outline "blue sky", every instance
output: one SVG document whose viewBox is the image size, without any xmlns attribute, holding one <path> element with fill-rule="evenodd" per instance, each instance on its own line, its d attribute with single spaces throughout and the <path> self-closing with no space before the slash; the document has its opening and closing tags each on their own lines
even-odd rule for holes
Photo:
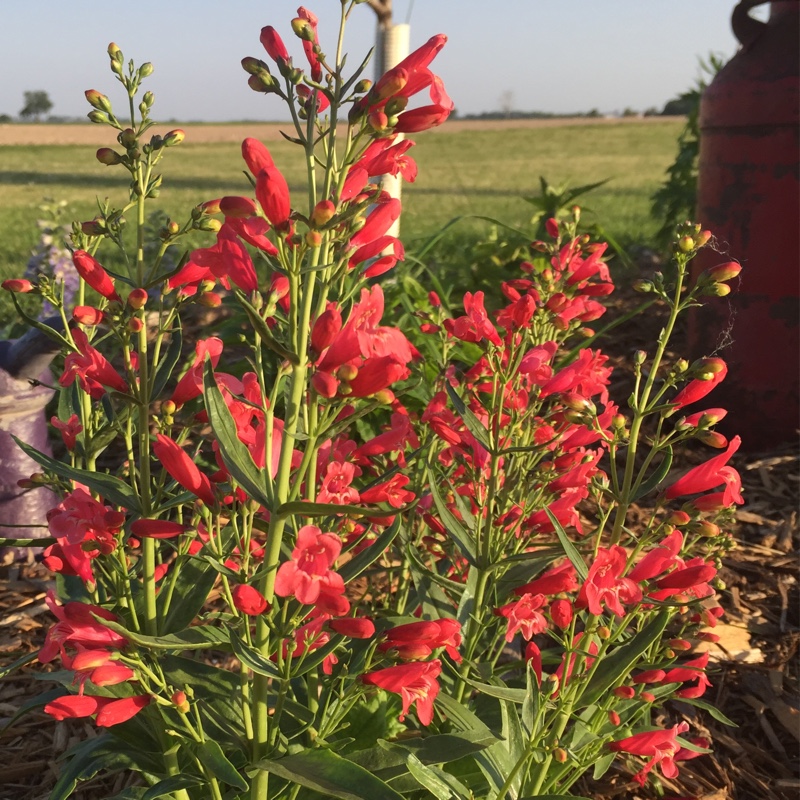
<svg viewBox="0 0 800 800">
<path fill-rule="evenodd" d="M 505 102 L 520 111 L 536 110 L 562 113 L 596 108 L 605 113 L 662 106 L 667 100 L 690 87 L 699 73 L 698 59 L 713 51 L 729 58 L 738 47 L 729 24 L 732 0 L 394 0 L 394 21 L 410 21 L 412 49 L 436 33 L 445 32 L 450 40 L 434 64 L 461 113 L 499 110 Z M 18 114 L 26 90 L 46 90 L 54 104 L 53 115 L 83 116 L 88 110 L 82 91 L 93 87 L 122 102 L 107 64 L 106 46 L 114 40 L 128 59 L 153 62 L 156 70 L 148 85 L 156 94 L 155 118 L 184 120 L 285 119 L 277 101 L 249 91 L 239 62 L 244 55 L 265 56 L 258 39 L 261 27 L 270 23 L 280 31 L 292 52 L 301 53 L 289 26 L 299 3 L 275 0 L 142 0 L 128 4 L 99 3 L 95 0 L 31 0 L 4 4 L 0 41 L 0 114 Z M 357 64 L 374 41 L 375 15 L 365 4 L 355 9 L 345 44 L 353 65 Z M 322 49 L 334 52 L 340 0 L 309 0 L 307 7 L 319 16 Z"/>
</svg>

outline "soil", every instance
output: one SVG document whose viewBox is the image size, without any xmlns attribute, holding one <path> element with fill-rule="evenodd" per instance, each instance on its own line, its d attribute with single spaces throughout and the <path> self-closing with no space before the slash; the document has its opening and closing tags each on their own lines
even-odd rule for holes
<svg viewBox="0 0 800 800">
<path fill-rule="evenodd" d="M 641 789 L 630 780 L 631 773 L 619 759 L 598 785 L 586 781 L 574 788 L 575 793 L 599 800 L 655 800 L 662 797 L 702 800 L 791 800 L 800 796 L 800 689 L 798 568 L 800 561 L 797 500 L 800 466 L 797 447 L 790 445 L 763 454 L 736 454 L 732 462 L 742 477 L 747 504 L 737 511 L 732 533 L 738 546 L 724 559 L 721 576 L 726 585 L 719 598 L 727 613 L 715 631 L 721 636 L 719 645 L 712 646 L 709 676 L 713 685 L 704 698 L 737 725 L 729 728 L 706 712 L 686 704 L 672 703 L 658 712 L 662 725 L 688 720 L 694 734 L 709 738 L 714 753 L 681 763 L 679 779 L 662 781 L 662 794 L 651 786 Z M 56 781 L 60 758 L 70 746 L 97 733 L 92 723 L 80 721 L 55 722 L 36 709 L 8 726 L 8 722 L 27 701 L 51 687 L 46 681 L 33 679 L 43 668 L 33 664 L 0 679 L 0 744 L 3 754 L 0 770 L 0 800 L 45 800 Z M 43 600 L 51 576 L 38 564 L 17 564 L 0 568 L 0 664 L 8 664 L 40 647 L 51 620 Z M 654 341 L 661 324 L 658 313 L 648 313 L 617 329 L 608 346 L 613 359 L 629 358 L 631 351 Z M 121 791 L 127 778 L 123 775 L 108 779 L 100 777 L 84 783 L 74 795 L 77 800 L 103 800 Z M 676 464 L 696 463 L 708 457 L 708 451 L 687 449 L 676 456 Z M 615 303 L 617 312 L 633 306 L 642 296 L 623 294 Z"/>
</svg>

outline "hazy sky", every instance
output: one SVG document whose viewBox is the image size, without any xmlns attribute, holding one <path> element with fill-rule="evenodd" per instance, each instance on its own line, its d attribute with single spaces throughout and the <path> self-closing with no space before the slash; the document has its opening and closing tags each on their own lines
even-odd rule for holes
<svg viewBox="0 0 800 800">
<path fill-rule="evenodd" d="M 729 27 L 732 0 L 394 0 L 394 22 L 410 22 L 412 50 L 436 33 L 445 32 L 450 40 L 433 65 L 462 114 L 498 110 L 509 101 L 515 110 L 556 112 L 661 108 L 666 101 L 690 87 L 699 73 L 698 59 L 712 51 L 730 57 L 738 47 Z M 21 110 L 24 90 L 46 90 L 54 104 L 53 115 L 82 116 L 89 110 L 82 92 L 96 87 L 122 106 L 123 99 L 107 66 L 106 46 L 114 40 L 128 59 L 154 62 L 155 72 L 147 85 L 156 95 L 155 118 L 185 120 L 286 119 L 276 100 L 249 91 L 239 61 L 248 55 L 267 58 L 259 42 L 260 27 L 270 24 L 279 30 L 299 63 L 306 64 L 289 24 L 299 4 L 283 0 L 140 0 L 124 5 L 85 0 L 3 0 L 0 33 L 0 113 L 15 115 Z M 375 14 L 364 4 L 354 10 L 345 45 L 355 66 L 374 42 Z M 335 51 L 340 0 L 310 0 L 307 7 L 319 16 L 323 51 Z"/>
</svg>

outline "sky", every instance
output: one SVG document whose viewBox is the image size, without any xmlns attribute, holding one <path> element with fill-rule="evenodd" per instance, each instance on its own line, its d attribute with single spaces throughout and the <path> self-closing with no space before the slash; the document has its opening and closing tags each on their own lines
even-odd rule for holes
<svg viewBox="0 0 800 800">
<path fill-rule="evenodd" d="M 603 113 L 662 108 L 665 102 L 692 86 L 700 73 L 698 60 L 713 52 L 728 58 L 738 49 L 729 24 L 734 0 L 394 0 L 394 22 L 409 23 L 412 50 L 436 33 L 446 33 L 449 42 L 431 67 L 443 80 L 461 115 L 504 109 L 566 113 L 597 109 Z M 53 103 L 52 115 L 82 118 L 89 109 L 82 92 L 94 87 L 122 107 L 125 99 L 108 68 L 107 45 L 114 40 L 129 60 L 153 62 L 156 70 L 145 86 L 156 94 L 155 119 L 183 121 L 286 120 L 278 100 L 251 92 L 239 62 L 244 55 L 267 59 L 258 39 L 261 27 L 272 24 L 282 35 L 298 64 L 306 64 L 290 26 L 298 5 L 287 0 L 141 0 L 127 4 L 102 3 L 95 0 L 4 0 L 0 44 L 0 114 L 18 115 L 28 90 L 45 90 Z M 367 5 L 354 9 L 344 44 L 352 67 L 359 63 L 375 41 L 375 15 Z M 340 0 L 309 0 L 307 7 L 318 15 L 322 51 L 335 52 Z"/>
</svg>

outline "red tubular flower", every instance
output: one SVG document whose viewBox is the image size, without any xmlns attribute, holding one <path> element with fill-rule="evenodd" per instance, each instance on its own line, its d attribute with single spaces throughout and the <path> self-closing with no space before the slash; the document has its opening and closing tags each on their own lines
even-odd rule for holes
<svg viewBox="0 0 800 800">
<path fill-rule="evenodd" d="M 547 629 L 547 621 L 540 609 L 546 604 L 546 598 L 542 595 L 525 594 L 518 600 L 493 610 L 496 615 L 505 617 L 508 621 L 506 636 L 506 641 L 511 643 L 517 631 L 522 631 L 523 639 L 530 640 L 536 635 Z"/>
<path fill-rule="evenodd" d="M 216 500 L 212 486 L 208 477 L 200 471 L 194 462 L 178 444 L 164 434 L 157 434 L 157 442 L 153 444 L 153 453 L 170 476 L 186 489 L 194 494 L 207 505 L 213 506 Z"/>
<path fill-rule="evenodd" d="M 452 619 L 442 619 L 409 623 L 394 627 L 385 632 L 385 640 L 378 646 L 379 652 L 388 652 L 403 660 L 420 660 L 430 657 L 437 648 L 445 647 L 448 654 L 455 662 L 460 663 L 461 656 L 457 649 L 461 645 L 460 623 Z"/>
<path fill-rule="evenodd" d="M 276 228 L 286 227 L 291 212 L 290 197 L 288 185 L 284 177 L 275 165 L 263 168 L 256 177 L 256 196 L 264 214 L 271 224 Z"/>
<path fill-rule="evenodd" d="M 717 568 L 711 561 L 706 562 L 700 556 L 683 564 L 657 581 L 657 585 L 660 590 L 682 590 L 695 588 L 708 583 L 717 574 Z"/>
<path fill-rule="evenodd" d="M 287 63 L 290 59 L 288 52 L 281 38 L 273 26 L 267 26 L 261 29 L 260 39 L 261 43 L 271 58 L 280 65 Z"/>
<path fill-rule="evenodd" d="M 324 312 L 317 318 L 312 328 L 310 340 L 311 348 L 314 353 L 320 354 L 332 344 L 342 327 L 342 320 L 341 313 L 338 307 L 335 303 L 329 302 Z"/>
<path fill-rule="evenodd" d="M 72 318 L 76 322 L 87 327 L 92 327 L 101 323 L 105 315 L 99 309 L 89 306 L 77 306 L 73 309 Z"/>
<path fill-rule="evenodd" d="M 80 423 L 78 416 L 73 413 L 66 422 L 62 422 L 57 416 L 52 416 L 50 422 L 60 432 L 66 448 L 71 452 L 75 449 L 77 441 L 77 436 L 83 431 L 83 427 Z"/>
<path fill-rule="evenodd" d="M 86 695 L 67 695 L 51 701 L 45 705 L 43 711 L 60 721 L 69 718 L 81 718 L 90 716 L 96 713 L 100 704 L 98 697 Z"/>
<path fill-rule="evenodd" d="M 678 555 L 683 544 L 683 536 L 680 531 L 674 530 L 655 547 L 644 555 L 630 572 L 628 577 L 638 583 L 645 580 L 649 580 L 661 574 L 674 565 L 680 562 Z"/>
<path fill-rule="evenodd" d="M 563 599 L 553 601 L 550 605 L 550 613 L 553 623 L 562 630 L 566 630 L 571 623 L 574 613 L 572 604 L 569 600 Z"/>
<path fill-rule="evenodd" d="M 420 723 L 426 726 L 432 722 L 434 701 L 440 689 L 437 679 L 441 671 L 441 663 L 438 659 L 428 662 L 418 662 L 403 664 L 386 668 L 363 675 L 361 679 L 363 682 L 400 695 L 402 700 L 402 711 L 398 719 L 403 721 L 412 704 L 416 704 L 417 715 Z"/>
<path fill-rule="evenodd" d="M 230 280 L 245 292 L 254 291 L 258 285 L 257 278 L 250 254 L 241 242 L 230 224 L 225 223 L 217 234 L 217 243 L 209 248 L 200 248 L 191 253 L 190 260 L 179 273 L 170 278 L 169 287 L 173 288 L 189 281 L 198 282 L 209 277 L 220 280 L 226 288 L 230 288 Z M 191 267 L 200 268 L 206 272 L 195 278 L 190 271 Z"/>
<path fill-rule="evenodd" d="M 534 594 L 541 594 L 550 596 L 566 592 L 574 591 L 578 586 L 576 571 L 571 562 L 567 561 L 562 564 L 549 570 L 535 580 L 515 589 L 513 593 L 519 596 L 527 593 Z"/>
<path fill-rule="evenodd" d="M 644 731 L 629 737 L 610 743 L 608 748 L 615 752 L 626 752 L 638 756 L 650 758 L 642 770 L 633 777 L 642 787 L 646 781 L 647 775 L 657 764 L 666 778 L 675 778 L 678 774 L 678 770 L 674 763 L 674 755 L 681 749 L 676 737 L 688 729 L 688 724 L 684 722 L 665 730 Z"/>
<path fill-rule="evenodd" d="M 355 465 L 349 462 L 342 462 L 332 461 L 328 465 L 316 500 L 321 503 L 333 503 L 343 505 L 354 505 L 360 502 L 359 492 L 351 485 L 355 475 Z"/>
<path fill-rule="evenodd" d="M 328 627 L 335 632 L 350 638 L 364 639 L 371 638 L 375 633 L 375 627 L 373 622 L 369 619 L 362 617 L 345 617 L 347 618 L 332 619 L 327 622 Z"/>
<path fill-rule="evenodd" d="M 137 714 L 144 708 L 150 704 L 151 700 L 150 695 L 136 695 L 136 696 L 115 700 L 103 704 L 99 710 L 96 719 L 96 725 L 99 727 L 108 727 L 119 724 L 128 720 Z M 105 698 L 97 698 L 101 700 Z"/>
<path fill-rule="evenodd" d="M 411 481 L 408 477 L 400 474 L 396 474 L 387 482 L 371 488 L 360 493 L 361 502 L 366 503 L 375 503 L 386 502 L 391 506 L 398 509 L 414 500 L 416 496 L 413 492 L 409 491 L 403 488 Z"/>
<path fill-rule="evenodd" d="M 294 596 L 301 603 L 311 606 L 315 603 L 323 590 L 328 594 L 340 595 L 345 591 L 342 577 L 331 568 L 341 552 L 342 542 L 334 533 L 322 533 L 320 529 L 312 525 L 306 525 L 299 530 L 295 547 L 292 552 L 290 561 L 282 563 L 277 572 L 275 583 L 275 593 L 282 597 Z"/>
<path fill-rule="evenodd" d="M 78 273 L 83 280 L 97 292 L 111 301 L 122 302 L 114 287 L 114 281 L 100 264 L 88 253 L 82 250 L 76 250 L 73 254 L 73 262 Z"/>
<path fill-rule="evenodd" d="M 127 383 L 116 371 L 104 356 L 90 344 L 86 335 L 81 329 L 77 328 L 72 331 L 72 335 L 79 353 L 68 353 L 65 359 L 64 371 L 58 381 L 61 386 L 70 386 L 77 379 L 82 389 L 94 399 L 100 399 L 106 392 L 106 386 L 122 393 L 127 393 L 129 388 Z"/>
<path fill-rule="evenodd" d="M 196 354 L 192 366 L 179 381 L 170 399 L 179 407 L 202 394 L 204 363 L 208 355 L 212 368 L 216 368 L 218 364 L 223 348 L 223 341 L 215 336 L 210 338 L 198 341 L 195 347 Z"/>
<path fill-rule="evenodd" d="M 496 329 L 489 319 L 484 304 L 484 293 L 480 291 L 473 294 L 469 292 L 464 294 L 463 304 L 467 315 L 451 320 L 444 320 L 444 326 L 450 335 L 463 341 L 470 342 L 479 342 L 485 339 L 497 346 L 502 345 L 502 341 Z"/>
<path fill-rule="evenodd" d="M 629 578 L 621 577 L 627 563 L 627 553 L 623 547 L 616 545 L 608 549 L 599 547 L 597 557 L 589 569 L 587 577 L 578 595 L 575 605 L 580 608 L 588 608 L 591 614 L 598 615 L 603 614 L 603 607 L 620 617 L 625 615 L 624 603 L 635 603 L 642 599 L 642 592 L 638 585 Z"/>
<path fill-rule="evenodd" d="M 663 683 L 682 682 L 690 682 L 696 685 L 682 688 L 675 693 L 677 697 L 692 698 L 699 698 L 704 694 L 706 689 L 712 685 L 705 672 L 710 655 L 706 652 L 697 658 L 685 663 L 681 666 L 669 670 L 664 677 Z"/>
<path fill-rule="evenodd" d="M 722 501 L 725 506 L 744 503 L 744 499 L 741 494 L 741 479 L 738 472 L 734 468 L 727 466 L 727 463 L 740 446 L 741 440 L 739 436 L 735 436 L 730 442 L 725 451 L 713 457 L 703 464 L 693 468 L 666 490 L 666 497 L 670 499 L 691 494 L 700 493 L 724 484 L 725 488 L 723 494 Z"/>
<path fill-rule="evenodd" d="M 400 216 L 401 202 L 394 197 L 378 204 L 367 216 L 364 226 L 350 238 L 350 245 L 358 248 L 383 236 Z"/>
<path fill-rule="evenodd" d="M 237 584 L 231 592 L 234 605 L 236 609 L 245 614 L 251 616 L 257 616 L 265 612 L 269 606 L 266 599 L 255 587 L 245 584 Z"/>
<path fill-rule="evenodd" d="M 307 21 L 313 33 L 313 37 L 311 41 L 303 39 L 303 48 L 311 70 L 311 77 L 313 81 L 318 82 L 322 80 L 322 67 L 318 55 L 314 52 L 315 45 L 318 45 L 318 37 L 317 33 L 318 19 L 314 13 L 301 6 L 297 11 L 299 18 Z"/>
<path fill-rule="evenodd" d="M 400 363 L 392 356 L 384 356 L 382 357 L 368 358 L 360 367 L 355 377 L 348 382 L 351 395 L 355 397 L 368 397 L 390 386 L 394 383 L 408 377 L 410 372 L 406 366 Z"/>
<path fill-rule="evenodd" d="M 258 140 L 251 138 L 247 138 L 243 140 L 241 147 L 242 155 L 252 175 L 256 178 L 263 169 L 274 166 L 274 162 L 266 146 Z"/>
<path fill-rule="evenodd" d="M 691 381 L 674 397 L 672 401 L 676 409 L 680 409 L 701 399 L 711 392 L 727 375 L 727 366 L 721 358 L 707 358 L 702 360 L 703 369 L 712 376 L 707 380 L 696 379 Z"/>
</svg>

